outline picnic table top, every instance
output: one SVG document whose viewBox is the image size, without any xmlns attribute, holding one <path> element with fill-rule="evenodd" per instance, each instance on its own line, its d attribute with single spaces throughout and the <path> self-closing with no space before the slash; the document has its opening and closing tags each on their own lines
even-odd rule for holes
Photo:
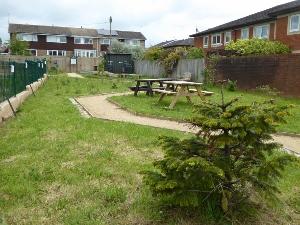
<svg viewBox="0 0 300 225">
<path fill-rule="evenodd" d="M 162 81 L 172 81 L 176 79 L 174 78 L 147 78 L 149 79 L 145 78 L 143 79 L 136 79 L 136 81 L 146 81 L 144 82 L 151 81 L 159 81 L 157 82 Z"/>
<path fill-rule="evenodd" d="M 169 84 L 180 85 L 184 85 L 199 86 L 204 84 L 202 83 L 193 82 L 183 81 L 179 81 L 174 80 L 170 81 L 165 81 L 162 83 Z"/>
</svg>

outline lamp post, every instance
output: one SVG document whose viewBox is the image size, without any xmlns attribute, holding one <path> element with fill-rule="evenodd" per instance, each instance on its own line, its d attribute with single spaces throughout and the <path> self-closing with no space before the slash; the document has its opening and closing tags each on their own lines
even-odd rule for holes
<svg viewBox="0 0 300 225">
<path fill-rule="evenodd" d="M 112 34 L 111 26 L 112 24 L 112 18 L 110 15 L 109 19 L 110 27 L 110 36 L 109 40 L 110 38 L 110 43 L 109 43 L 111 46 Z"/>
</svg>

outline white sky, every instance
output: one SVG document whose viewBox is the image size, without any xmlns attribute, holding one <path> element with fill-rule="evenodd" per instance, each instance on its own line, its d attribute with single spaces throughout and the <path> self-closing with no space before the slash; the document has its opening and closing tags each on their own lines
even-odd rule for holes
<svg viewBox="0 0 300 225">
<path fill-rule="evenodd" d="M 195 33 L 196 26 L 199 31 L 225 23 L 230 21 L 283 3 L 290 2 L 287 0 L 253 0 L 249 1 L 241 0 L 183 0 L 45 0 L 0 0 L 0 37 L 4 40 L 8 40 L 8 20 L 12 23 L 22 23 L 46 25 L 71 26 L 77 27 L 100 28 L 109 29 L 109 24 L 107 23 L 109 16 L 113 17 L 112 29 L 140 31 L 146 36 L 147 40 L 146 45 L 150 46 L 165 40 L 186 38 L 191 34 Z"/>
</svg>

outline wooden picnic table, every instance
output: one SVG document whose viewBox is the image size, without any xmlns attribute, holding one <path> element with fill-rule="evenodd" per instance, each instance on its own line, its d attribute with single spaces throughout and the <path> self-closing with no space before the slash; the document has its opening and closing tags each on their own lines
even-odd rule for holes
<svg viewBox="0 0 300 225">
<path fill-rule="evenodd" d="M 167 81 L 171 81 L 175 79 L 173 78 L 152 78 L 148 79 L 137 79 L 136 82 L 136 86 L 130 87 L 131 90 L 134 91 L 134 95 L 137 96 L 138 92 L 143 91 L 145 91 L 147 95 L 153 96 L 153 89 L 165 89 L 163 85 L 163 82 Z M 158 83 L 159 85 L 160 86 L 156 87 L 151 86 L 155 83 Z M 174 90 L 174 85 L 173 88 Z"/>
<path fill-rule="evenodd" d="M 174 97 L 169 107 L 171 109 L 173 109 L 177 102 L 180 97 L 186 97 L 188 102 L 192 103 L 191 97 L 197 95 L 195 96 L 199 96 L 203 101 L 205 95 L 209 95 L 213 94 L 212 92 L 202 91 L 201 86 L 204 84 L 202 83 L 191 82 L 185 81 L 164 81 L 163 83 L 167 85 L 167 87 L 163 90 L 156 90 L 154 91 L 161 94 L 161 95 L 159 99 L 159 103 L 166 95 L 170 94 L 175 96 Z M 177 87 L 173 90 L 169 88 L 170 86 Z M 193 88 L 195 89 L 191 89 L 191 87 Z"/>
</svg>

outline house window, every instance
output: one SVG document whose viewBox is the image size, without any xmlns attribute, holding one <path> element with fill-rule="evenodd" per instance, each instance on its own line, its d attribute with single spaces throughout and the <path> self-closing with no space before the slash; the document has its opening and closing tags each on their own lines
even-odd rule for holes
<svg viewBox="0 0 300 225">
<path fill-rule="evenodd" d="M 105 45 L 110 45 L 110 39 L 106 38 L 104 39 L 100 39 L 100 44 Z"/>
<path fill-rule="evenodd" d="M 209 36 L 205 36 L 203 39 L 203 47 L 207 48 L 209 44 Z"/>
<path fill-rule="evenodd" d="M 222 45 L 221 36 L 221 34 L 215 34 L 213 35 L 212 36 L 212 46 L 218 46 Z"/>
<path fill-rule="evenodd" d="M 244 28 L 242 29 L 241 30 L 241 39 L 249 39 L 249 28 Z"/>
<path fill-rule="evenodd" d="M 258 26 L 254 27 L 254 36 L 255 38 L 264 39 L 268 39 L 269 37 L 269 25 L 260 25 L 262 26 Z"/>
<path fill-rule="evenodd" d="M 137 46 L 140 45 L 140 41 L 138 40 L 131 40 L 131 45 Z"/>
<path fill-rule="evenodd" d="M 74 43 L 77 44 L 93 44 L 93 42 L 92 38 L 84 37 L 75 37 L 74 39 Z"/>
<path fill-rule="evenodd" d="M 66 56 L 66 50 L 47 50 L 47 55 L 52 56 Z"/>
<path fill-rule="evenodd" d="M 21 34 L 17 34 L 16 38 L 17 36 L 17 40 L 18 39 L 22 41 L 30 41 L 37 42 L 37 35 L 33 34 L 23 34 L 19 33 Z"/>
<path fill-rule="evenodd" d="M 299 32 L 300 30 L 300 14 L 296 14 L 298 15 L 294 15 L 290 16 L 289 21 L 289 32 Z"/>
<path fill-rule="evenodd" d="M 228 44 L 231 40 L 232 39 L 230 30 L 229 32 L 225 32 L 224 37 L 225 35 L 224 40 L 224 44 Z"/>
<path fill-rule="evenodd" d="M 47 35 L 46 40 L 47 42 L 60 43 L 67 43 L 67 39 L 66 36 L 61 36 L 51 35 Z"/>
<path fill-rule="evenodd" d="M 96 50 L 89 50 L 75 49 L 74 52 L 75 56 L 80 57 L 84 57 L 91 58 L 96 57 Z"/>
</svg>

